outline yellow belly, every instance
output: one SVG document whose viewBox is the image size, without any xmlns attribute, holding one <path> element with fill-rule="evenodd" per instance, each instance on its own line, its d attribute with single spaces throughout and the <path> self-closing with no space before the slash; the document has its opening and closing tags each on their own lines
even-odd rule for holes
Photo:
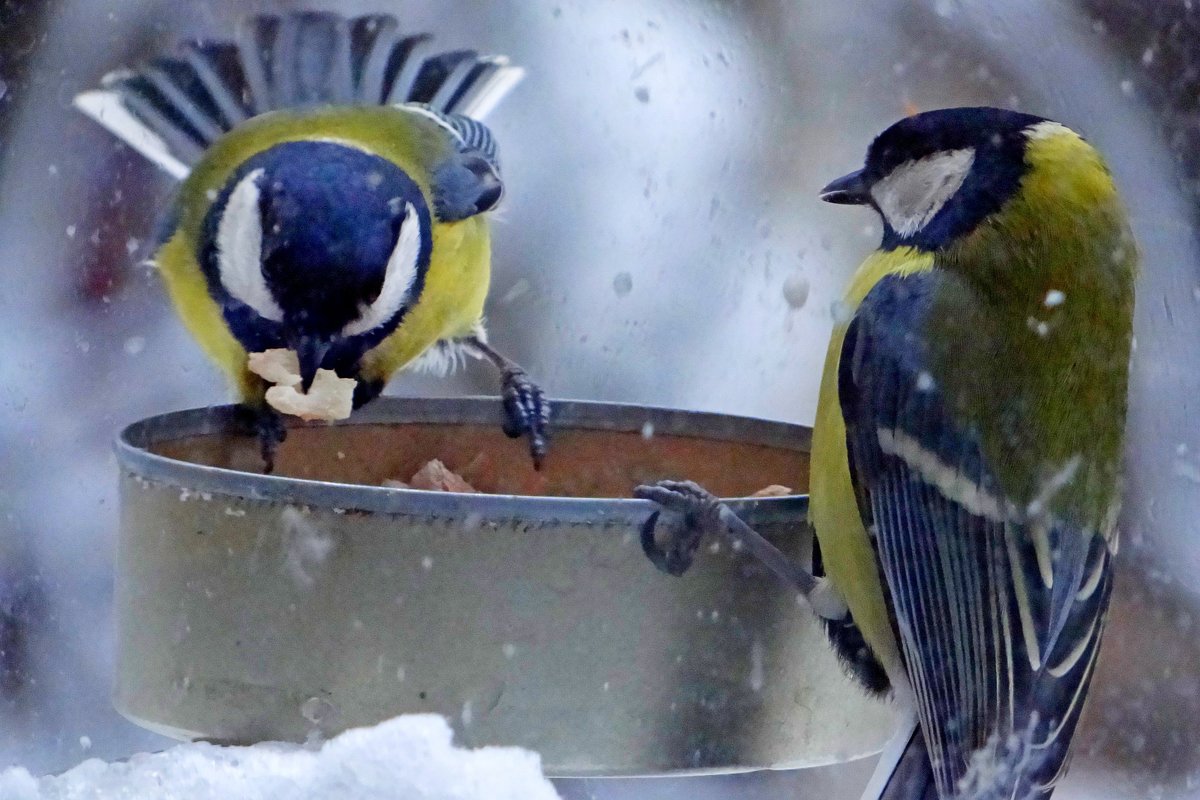
<svg viewBox="0 0 1200 800">
<path fill-rule="evenodd" d="M 194 245 L 184 233 L 176 233 L 158 252 L 155 260 L 169 295 L 184 325 L 208 356 L 228 375 L 239 401 L 252 404 L 261 404 L 264 388 L 262 380 L 247 370 L 247 351 L 229 330 L 220 308 L 209 293 L 206 279 L 194 255 Z"/>
<path fill-rule="evenodd" d="M 439 340 L 467 336 L 480 323 L 490 282 L 490 241 L 488 223 L 483 217 L 472 217 L 455 223 L 435 225 L 433 236 L 433 256 L 426 276 L 424 288 L 417 303 L 407 314 L 399 328 L 363 358 L 363 377 L 370 380 L 385 380 L 414 360 Z"/>
<path fill-rule="evenodd" d="M 837 322 L 832 333 L 821 384 L 813 436 L 809 516 L 819 542 L 826 574 L 843 597 L 867 643 L 894 682 L 903 673 L 898 646 L 891 627 L 873 547 L 860 515 L 850 474 L 845 425 L 838 395 L 838 369 L 848 322 Z M 855 274 L 844 298 L 847 314 L 856 309 L 873 286 L 888 274 L 907 274 L 932 268 L 932 258 L 908 248 L 876 253 L 866 259 Z"/>
</svg>

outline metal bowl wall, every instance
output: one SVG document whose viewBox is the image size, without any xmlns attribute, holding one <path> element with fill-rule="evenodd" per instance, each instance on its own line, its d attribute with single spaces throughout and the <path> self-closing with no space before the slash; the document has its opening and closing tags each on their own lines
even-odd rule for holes
<svg viewBox="0 0 1200 800">
<path fill-rule="evenodd" d="M 466 745 L 513 744 L 534 749 L 551 775 L 636 775 L 814 765 L 843 760 L 877 750 L 891 729 L 890 712 L 853 687 L 838 668 L 816 620 L 791 592 L 747 556 L 719 543 L 702 551 L 692 571 L 679 580 L 657 573 L 641 552 L 638 533 L 653 508 L 642 500 L 620 499 L 636 481 L 700 473 L 723 493 L 741 495 L 771 483 L 807 481 L 807 428 L 734 417 L 595 403 L 561 403 L 548 474 L 533 474 L 522 446 L 496 432 L 497 400 L 384 400 L 343 425 L 293 428 L 279 455 L 279 476 L 228 468 L 255 464 L 255 441 L 238 433 L 231 408 L 202 409 L 155 417 L 127 428 L 119 442 L 122 506 L 117 580 L 118 656 L 116 705 L 129 719 L 170 736 L 240 742 L 279 739 L 299 741 L 410 712 L 438 712 L 449 718 Z M 607 498 L 438 493 L 367 485 L 436 455 L 454 466 L 491 460 L 489 481 L 508 492 L 532 483 L 555 493 L 606 494 Z M 734 501 L 739 513 L 797 559 L 810 555 L 805 495 Z"/>
</svg>

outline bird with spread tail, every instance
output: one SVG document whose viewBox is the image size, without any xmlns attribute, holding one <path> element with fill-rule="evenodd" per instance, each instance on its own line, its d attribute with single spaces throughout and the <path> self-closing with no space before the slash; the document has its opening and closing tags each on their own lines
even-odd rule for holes
<svg viewBox="0 0 1200 800">
<path fill-rule="evenodd" d="M 547 452 L 550 403 L 522 368 L 489 345 L 482 319 L 490 278 L 489 213 L 504 196 L 496 141 L 481 120 L 524 75 L 506 59 L 465 50 L 437 52 L 429 35 L 405 35 L 391 15 L 346 19 L 328 12 L 248 17 L 235 40 L 185 42 L 179 54 L 107 75 L 101 88 L 76 97 L 76 106 L 180 182 L 153 258 L 182 321 L 207 354 L 226 371 L 260 441 L 268 471 L 286 428 L 265 399 L 267 386 L 248 366 L 248 354 L 283 349 L 295 352 L 302 392 L 307 393 L 319 369 L 353 381 L 353 408 L 373 400 L 396 371 L 419 364 L 448 367 L 467 355 L 490 361 L 502 374 L 503 428 L 510 437 L 527 436 L 535 466 Z"/>
</svg>

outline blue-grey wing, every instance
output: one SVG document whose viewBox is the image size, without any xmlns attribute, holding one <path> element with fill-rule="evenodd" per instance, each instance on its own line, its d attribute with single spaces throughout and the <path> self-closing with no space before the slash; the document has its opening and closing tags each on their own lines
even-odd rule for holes
<svg viewBox="0 0 1200 800">
<path fill-rule="evenodd" d="M 424 104 L 409 103 L 405 107 L 430 119 L 441 127 L 450 144 L 449 155 L 432 169 L 432 190 L 435 215 L 443 222 L 458 221 L 493 209 L 501 200 L 504 190 L 496 142 L 489 129 L 482 123 L 465 115 L 443 112 Z"/>
<path fill-rule="evenodd" d="M 902 277 L 889 275 L 872 289 L 849 326 L 840 362 L 839 388 L 852 472 L 864 520 L 872 536 L 938 790 L 943 797 L 1028 798 L 1044 796 L 1060 775 L 1093 669 L 1111 582 L 1110 553 L 1102 536 L 1048 516 L 1034 517 L 1006 496 L 981 446 L 978 431 L 954 418 L 931 366 L 934 354 L 928 326 L 937 296 L 956 278 L 938 270 Z M 962 361 L 955 369 L 997 369 L 1005 366 Z"/>
</svg>

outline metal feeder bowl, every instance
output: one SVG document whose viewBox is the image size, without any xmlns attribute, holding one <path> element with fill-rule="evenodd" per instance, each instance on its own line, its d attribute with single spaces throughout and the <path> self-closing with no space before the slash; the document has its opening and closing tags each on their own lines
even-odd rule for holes
<svg viewBox="0 0 1200 800">
<path fill-rule="evenodd" d="M 231 406 L 164 414 L 132 425 L 120 435 L 121 517 L 116 594 L 118 657 L 115 704 L 133 722 L 172 737 L 242 743 L 327 736 L 404 713 L 435 712 L 449 718 L 461 743 L 519 745 L 541 753 L 547 775 L 619 776 L 817 766 L 877 751 L 892 728 L 892 712 L 854 687 L 838 665 L 815 618 L 792 592 L 747 555 L 719 541 L 704 547 L 688 575 L 674 579 L 657 572 L 642 553 L 638 532 L 654 506 L 628 497 L 634 484 L 670 477 L 695 479 L 725 497 L 742 498 L 769 484 L 807 485 L 808 428 L 720 415 L 600 403 L 558 402 L 552 450 L 542 473 L 533 471 L 523 442 L 507 440 L 499 430 L 497 399 L 381 399 L 342 424 L 291 426 L 273 475 L 262 475 L 255 439 L 240 433 Z M 805 523 L 806 495 L 732 500 L 739 514 L 795 558 L 808 560 L 812 538 Z M 431 458 L 439 458 L 487 494 L 444 493 L 381 487 L 385 478 L 405 479 Z"/>
</svg>

